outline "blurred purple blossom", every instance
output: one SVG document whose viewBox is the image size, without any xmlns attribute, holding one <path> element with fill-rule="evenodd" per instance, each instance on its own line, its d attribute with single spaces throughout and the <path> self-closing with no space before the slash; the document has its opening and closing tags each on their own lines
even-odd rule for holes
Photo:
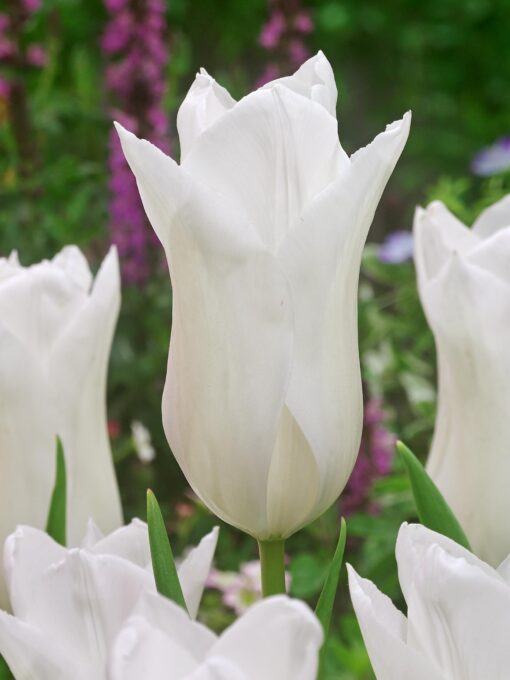
<svg viewBox="0 0 510 680">
<path fill-rule="evenodd" d="M 161 105 L 165 89 L 164 70 L 167 62 L 165 0 L 104 0 L 111 18 L 100 40 L 103 51 L 111 60 L 106 70 L 106 81 L 116 108 L 111 111 L 111 116 L 132 132 L 149 140 L 165 152 L 169 152 L 168 131 L 168 118 Z M 124 158 L 116 132 L 112 129 L 110 136 L 110 225 L 112 239 L 118 248 L 122 264 L 124 280 L 132 285 L 143 285 L 149 276 L 153 245 L 157 240 L 147 220 L 136 186 L 136 182 Z"/>
<path fill-rule="evenodd" d="M 27 12 L 32 13 L 36 11 L 41 7 L 42 1 L 43 0 L 21 0 L 21 3 Z"/>
<path fill-rule="evenodd" d="M 314 27 L 310 12 L 302 7 L 301 0 L 269 0 L 269 18 L 263 26 L 259 38 L 259 44 L 271 54 L 270 60 L 255 84 L 259 87 L 270 81 L 296 69 L 310 56 L 310 52 L 302 37 L 312 32 Z"/>
<path fill-rule="evenodd" d="M 379 246 L 378 253 L 378 257 L 381 262 L 388 264 L 398 264 L 413 258 L 413 236 L 412 232 L 402 230 L 398 230 L 388 234 L 383 243 Z"/>
<path fill-rule="evenodd" d="M 499 139 L 492 145 L 484 148 L 475 154 L 471 162 L 471 170 L 473 174 L 477 176 L 486 177 L 501 173 L 510 169 L 510 136 L 506 136 Z"/>
<path fill-rule="evenodd" d="M 376 512 L 377 508 L 370 504 L 370 493 L 376 480 L 390 474 L 396 438 L 386 427 L 387 414 L 382 410 L 380 399 L 370 399 L 365 405 L 362 440 L 357 461 L 347 485 L 341 497 L 341 504 L 342 514 L 347 515 L 359 510 L 365 510 L 369 512 Z"/>
<path fill-rule="evenodd" d="M 27 51 L 27 62 L 32 65 L 38 67 L 42 67 L 46 65 L 48 60 L 47 53 L 43 46 L 39 44 L 30 45 Z"/>
</svg>

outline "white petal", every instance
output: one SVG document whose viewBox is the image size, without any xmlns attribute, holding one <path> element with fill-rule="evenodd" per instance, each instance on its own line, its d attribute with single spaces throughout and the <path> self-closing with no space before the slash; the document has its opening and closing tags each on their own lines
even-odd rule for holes
<svg viewBox="0 0 510 680">
<path fill-rule="evenodd" d="M 414 257 L 417 269 L 419 285 L 424 286 L 428 281 L 436 276 L 447 261 L 453 252 L 465 252 L 475 247 L 480 241 L 478 237 L 450 212 L 442 202 L 434 200 L 425 210 L 421 208 L 416 209 L 413 228 L 414 234 Z"/>
<path fill-rule="evenodd" d="M 510 539 L 505 518 L 510 512 L 510 500 L 506 481 L 510 474 L 510 460 L 507 453 L 510 440 L 509 402 L 506 397 L 510 378 L 510 330 L 507 322 L 510 317 L 510 288 L 489 272 L 454 254 L 440 274 L 422 289 L 422 300 L 436 340 L 439 364 L 439 405 L 433 444 L 427 468 L 463 527 L 475 553 L 496 567 L 510 551 Z"/>
<path fill-rule="evenodd" d="M 71 655 L 67 655 L 64 648 L 56 640 L 37 629 L 4 612 L 0 611 L 0 653 L 6 660 L 16 680 L 91 680 L 88 672 Z"/>
<path fill-rule="evenodd" d="M 483 241 L 466 255 L 466 259 L 471 263 L 485 269 L 493 274 L 509 285 L 509 295 L 510 293 L 510 227 L 505 229 L 500 230 L 492 236 Z"/>
<path fill-rule="evenodd" d="M 287 283 L 275 259 L 265 250 L 256 234 L 237 212 L 216 195 L 195 182 L 153 146 L 120 129 L 126 155 L 136 175 L 146 210 L 167 251 L 173 288 L 172 332 L 167 379 L 163 401 L 164 424 L 172 450 L 193 489 L 217 515 L 255 535 L 263 535 L 267 530 L 266 505 L 266 486 L 269 467 L 290 369 L 292 337 L 292 320 Z"/>
<path fill-rule="evenodd" d="M 336 113 L 337 91 L 333 69 L 321 50 L 316 55 L 307 60 L 292 76 L 277 79 L 266 84 L 265 88 L 271 88 L 278 84 L 283 85 L 291 90 L 308 98 L 322 105 L 332 116 L 336 118 Z"/>
<path fill-rule="evenodd" d="M 394 606 L 389 599 L 384 595 L 369 581 L 360 577 L 350 565 L 348 565 L 350 594 L 367 649 L 377 680 L 447 680 L 447 678 L 427 660 L 406 644 L 407 627 L 405 618 Z"/>
<path fill-rule="evenodd" d="M 117 251 L 113 247 L 105 259 L 96 277 L 92 291 L 80 313 L 59 337 L 53 348 L 49 367 L 51 378 L 50 385 L 56 410 L 57 427 L 63 443 L 66 459 L 68 486 L 68 544 L 79 545 L 85 532 L 89 518 L 93 518 L 103 532 L 107 533 L 122 525 L 122 519 L 119 494 L 115 476 L 108 437 L 105 396 L 107 367 L 112 339 L 120 305 L 120 283 Z"/>
<path fill-rule="evenodd" d="M 325 187 L 348 167 L 348 160 L 339 143 L 336 120 L 321 106 L 297 94 L 285 86 L 277 84 L 268 89 L 261 89 L 243 99 L 214 125 L 201 135 L 184 161 L 183 168 L 196 179 L 227 199 L 257 230 L 266 247 L 274 252 L 307 206 Z"/>
<path fill-rule="evenodd" d="M 25 618 L 27 622 L 46 632 L 52 639 L 56 639 L 80 666 L 88 670 L 88 677 L 101 677 L 104 670 L 109 649 L 123 624 L 127 619 L 144 590 L 153 587 L 153 578 L 144 570 L 118 557 L 103 555 L 93 555 L 87 551 L 72 549 L 64 560 L 48 569 L 41 576 L 40 583 L 35 591 Z"/>
<path fill-rule="evenodd" d="M 76 246 L 71 245 L 63 248 L 52 260 L 53 265 L 59 267 L 65 274 L 67 278 L 71 280 L 80 288 L 85 292 L 88 293 L 91 287 L 93 278 L 87 261 L 81 250 Z"/>
<path fill-rule="evenodd" d="M 286 405 L 300 428 L 313 453 L 319 473 L 320 488 L 312 507 L 307 510 L 308 522 L 322 513 L 338 496 L 348 479 L 358 452 L 362 421 L 362 405 L 357 336 L 357 289 L 361 254 L 369 227 L 382 192 L 408 137 L 410 118 L 408 114 L 403 120 L 390 126 L 368 146 L 355 154 L 349 172 L 331 185 L 311 204 L 283 244 L 278 256 L 291 287 L 294 311 L 295 338 L 293 367 Z M 296 478 L 295 498 L 303 498 L 303 507 L 309 499 L 305 479 L 301 485 Z M 305 470 L 310 478 L 308 489 L 313 488 L 312 466 L 308 465 Z M 295 465 L 294 476 L 300 472 Z"/>
<path fill-rule="evenodd" d="M 412 543 L 413 559 L 407 570 L 414 568 L 414 586 L 405 593 L 408 606 L 408 643 L 436 662 L 442 668 L 446 678 L 492 678 L 502 680 L 507 677 L 510 663 L 510 652 L 506 632 L 510 625 L 510 589 L 497 572 L 448 543 L 427 545 L 428 539 L 423 543 L 419 540 Z M 412 553 L 400 549 L 399 566 Z M 424 531 L 418 530 L 410 533 L 422 536 Z M 403 532 L 407 543 L 409 528 Z"/>
<path fill-rule="evenodd" d="M 191 620 L 187 613 L 180 607 L 173 602 L 155 592 L 145 590 L 141 595 L 134 610 L 134 614 L 141 617 L 150 625 L 168 636 L 181 648 L 186 650 L 197 662 L 201 662 L 206 656 L 216 640 L 215 634 L 201 624 Z"/>
<path fill-rule="evenodd" d="M 89 518 L 86 531 L 80 547 L 86 549 L 92 549 L 94 545 L 104 538 L 104 535 L 98 527 L 92 518 Z"/>
<path fill-rule="evenodd" d="M 118 529 L 96 542 L 95 545 L 90 547 L 91 551 L 96 554 L 106 554 L 115 555 L 144 568 L 151 563 L 151 557 L 147 524 L 136 518 L 129 524 Z"/>
<path fill-rule="evenodd" d="M 0 323 L 0 386 L 2 397 L 2 406 L 0 413 L 1 444 L 0 449 L 0 545 L 19 523 L 42 527 L 46 522 L 51 491 L 54 483 L 55 453 L 55 430 L 48 399 L 45 376 L 39 364 L 28 348 L 8 330 Z M 0 606 L 9 606 L 2 575 L 0 581 Z"/>
<path fill-rule="evenodd" d="M 295 680 L 315 680 L 318 666 L 318 653 L 323 641 L 322 629 L 316 618 L 304 603 L 280 595 L 255 604 L 222 635 L 209 652 L 209 657 L 223 657 L 231 661 L 245 672 L 247 680 L 281 680 L 286 677 Z"/>
<path fill-rule="evenodd" d="M 238 667 L 233 665 L 230 661 L 224 658 L 211 658 L 201 665 L 199 669 L 187 677 L 186 680 L 249 680 L 248 676 Z"/>
<path fill-rule="evenodd" d="M 190 551 L 186 557 L 181 563 L 178 569 L 178 574 L 189 614 L 193 619 L 196 618 L 206 581 L 211 569 L 218 538 L 219 528 L 215 527 L 210 533 L 203 537 L 198 545 Z"/>
<path fill-rule="evenodd" d="M 483 211 L 476 220 L 473 225 L 473 230 L 480 238 L 487 238 L 493 235 L 499 230 L 510 226 L 510 195 L 507 195 Z"/>
<path fill-rule="evenodd" d="M 178 111 L 177 118 L 177 126 L 181 150 L 181 161 L 186 156 L 196 140 L 205 130 L 213 124 L 235 105 L 235 101 L 224 87 L 220 86 L 203 68 L 195 79 Z"/>
<path fill-rule="evenodd" d="M 140 680 L 144 678 L 152 680 L 180 680 L 188 677 L 197 668 L 198 663 L 188 651 L 169 635 L 152 626 L 142 617 L 136 616 L 131 618 L 127 624 L 120 633 L 115 642 L 110 663 L 109 680 Z"/>
<path fill-rule="evenodd" d="M 12 610 L 17 617 L 23 619 L 29 618 L 30 609 L 35 593 L 40 586 L 48 567 L 64 559 L 66 552 L 65 548 L 58 544 L 45 532 L 31 527 L 20 526 L 7 539 L 4 546 L 4 566 Z"/>
</svg>

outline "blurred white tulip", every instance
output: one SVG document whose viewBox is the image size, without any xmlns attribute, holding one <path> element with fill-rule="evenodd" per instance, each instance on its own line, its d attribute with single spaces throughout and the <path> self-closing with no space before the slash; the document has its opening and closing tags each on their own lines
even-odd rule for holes
<svg viewBox="0 0 510 680">
<path fill-rule="evenodd" d="M 25 267 L 19 265 L 16 254 L 0 262 L 0 544 L 18 524 L 29 524 L 41 528 L 45 526 L 55 474 L 56 434 L 60 436 L 64 446 L 68 480 L 67 527 L 69 545 L 76 545 L 85 530 L 88 519 L 91 515 L 105 532 L 122 525 L 121 508 L 108 439 L 105 401 L 107 368 L 111 344 L 120 304 L 120 284 L 117 252 L 112 248 L 105 259 L 94 281 L 84 256 L 76 246 L 67 246 L 52 260 Z M 0 578 L 0 604 L 5 604 L 4 588 Z"/>
<path fill-rule="evenodd" d="M 494 566 L 510 553 L 510 532 L 508 526 L 510 511 L 510 318 L 510 195 L 483 212 L 470 230 L 451 214 L 442 203 L 434 202 L 426 210 L 418 209 L 415 218 L 415 256 L 420 297 L 436 342 L 439 380 L 438 409 L 434 436 L 427 469 L 463 526 L 474 552 Z"/>
<path fill-rule="evenodd" d="M 408 607 L 407 618 L 368 580 L 361 578 L 349 565 L 349 586 L 353 603 L 377 680 L 501 680 L 509 678 L 510 650 L 507 633 L 510 628 L 510 559 L 503 563 L 497 571 L 454 542 L 419 525 L 403 524 L 399 532 L 396 551 L 400 584 Z"/>
<path fill-rule="evenodd" d="M 147 525 L 135 519 L 131 524 L 103 537 L 95 525 L 91 522 L 81 548 L 66 549 L 56 543 L 45 532 L 29 527 L 20 527 L 5 542 L 4 559 L 7 583 L 14 616 L 0 611 L 0 653 L 7 661 L 16 679 L 61 680 L 107 680 L 108 663 L 115 638 L 134 611 L 142 593 L 156 593 L 150 558 Z M 196 615 L 216 546 L 218 531 L 216 527 L 183 559 L 178 571 L 184 596 L 191 616 Z M 189 617 L 181 609 L 183 617 Z"/>
<path fill-rule="evenodd" d="M 178 606 L 160 596 L 145 594 L 138 603 L 138 609 L 118 636 L 112 655 L 110 680 L 237 680 L 315 680 L 318 666 L 318 653 L 323 640 L 322 628 L 314 615 L 304 603 L 281 596 L 270 598 L 254 605 L 219 637 L 203 626 L 190 620 Z"/>
<path fill-rule="evenodd" d="M 353 467 L 359 447 L 363 411 L 357 337 L 357 288 L 362 248 L 380 196 L 405 144 L 410 126 L 410 114 L 389 126 L 368 145 L 349 158 L 339 143 L 336 116 L 336 89 L 332 67 L 321 52 L 290 77 L 276 80 L 237 102 L 204 71 L 198 74 L 177 114 L 182 157 L 180 166 L 153 146 L 117 126 L 125 155 L 136 177 L 145 210 L 166 251 L 173 289 L 172 335 L 163 403 L 164 428 L 173 452 L 194 491 L 216 515 L 261 540 L 285 538 L 323 513 L 341 493 Z"/>
</svg>

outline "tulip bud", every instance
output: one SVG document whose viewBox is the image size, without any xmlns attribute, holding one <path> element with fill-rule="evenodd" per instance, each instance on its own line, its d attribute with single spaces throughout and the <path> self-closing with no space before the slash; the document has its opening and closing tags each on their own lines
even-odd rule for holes
<svg viewBox="0 0 510 680">
<path fill-rule="evenodd" d="M 349 158 L 339 143 L 336 116 L 336 88 L 330 64 L 321 52 L 290 77 L 274 81 L 237 102 L 204 71 L 198 75 L 177 115 L 182 154 L 180 166 L 149 143 L 118 127 L 124 152 L 136 177 L 145 210 L 166 251 L 173 288 L 172 335 L 163 403 L 163 420 L 169 444 L 192 488 L 216 515 L 261 540 L 285 538 L 323 513 L 343 490 L 354 464 L 360 441 L 363 411 L 357 337 L 357 287 L 362 249 L 379 198 L 407 139 L 411 115 L 391 125 L 370 144 Z"/>
<path fill-rule="evenodd" d="M 111 249 L 94 282 L 86 261 L 77 247 L 65 247 L 53 260 L 26 267 L 20 265 L 15 254 L 0 261 L 0 476 L 2 486 L 0 496 L 0 542 L 19 524 L 24 523 L 41 528 L 45 526 L 55 475 L 55 450 L 57 433 L 62 440 L 65 453 L 68 485 L 67 492 L 68 544 L 75 545 L 85 530 L 89 516 L 93 516 L 103 531 L 109 531 L 122 524 L 121 509 L 107 432 L 105 401 L 106 372 L 111 343 L 120 303 L 120 285 L 116 250 Z"/>
<path fill-rule="evenodd" d="M 510 476 L 510 400 L 507 395 L 510 376 L 510 201 L 508 197 L 484 211 L 470 230 L 453 216 L 442 203 L 434 202 L 426 210 L 418 209 L 415 218 L 415 256 L 421 300 L 436 343 L 439 380 L 438 410 L 433 441 L 427 469 L 464 529 L 474 552 L 495 566 L 510 552 L 510 536 L 507 519 L 510 513 L 510 496 L 507 489 Z"/>
</svg>

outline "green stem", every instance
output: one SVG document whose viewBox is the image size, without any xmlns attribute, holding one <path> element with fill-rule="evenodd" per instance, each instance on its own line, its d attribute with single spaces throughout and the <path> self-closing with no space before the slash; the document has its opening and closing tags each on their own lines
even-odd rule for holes
<svg viewBox="0 0 510 680">
<path fill-rule="evenodd" d="M 262 586 L 262 591 L 263 597 L 284 593 L 286 592 L 285 581 L 284 548 L 284 540 L 276 540 L 272 541 L 258 541 L 261 566 Z"/>
</svg>

